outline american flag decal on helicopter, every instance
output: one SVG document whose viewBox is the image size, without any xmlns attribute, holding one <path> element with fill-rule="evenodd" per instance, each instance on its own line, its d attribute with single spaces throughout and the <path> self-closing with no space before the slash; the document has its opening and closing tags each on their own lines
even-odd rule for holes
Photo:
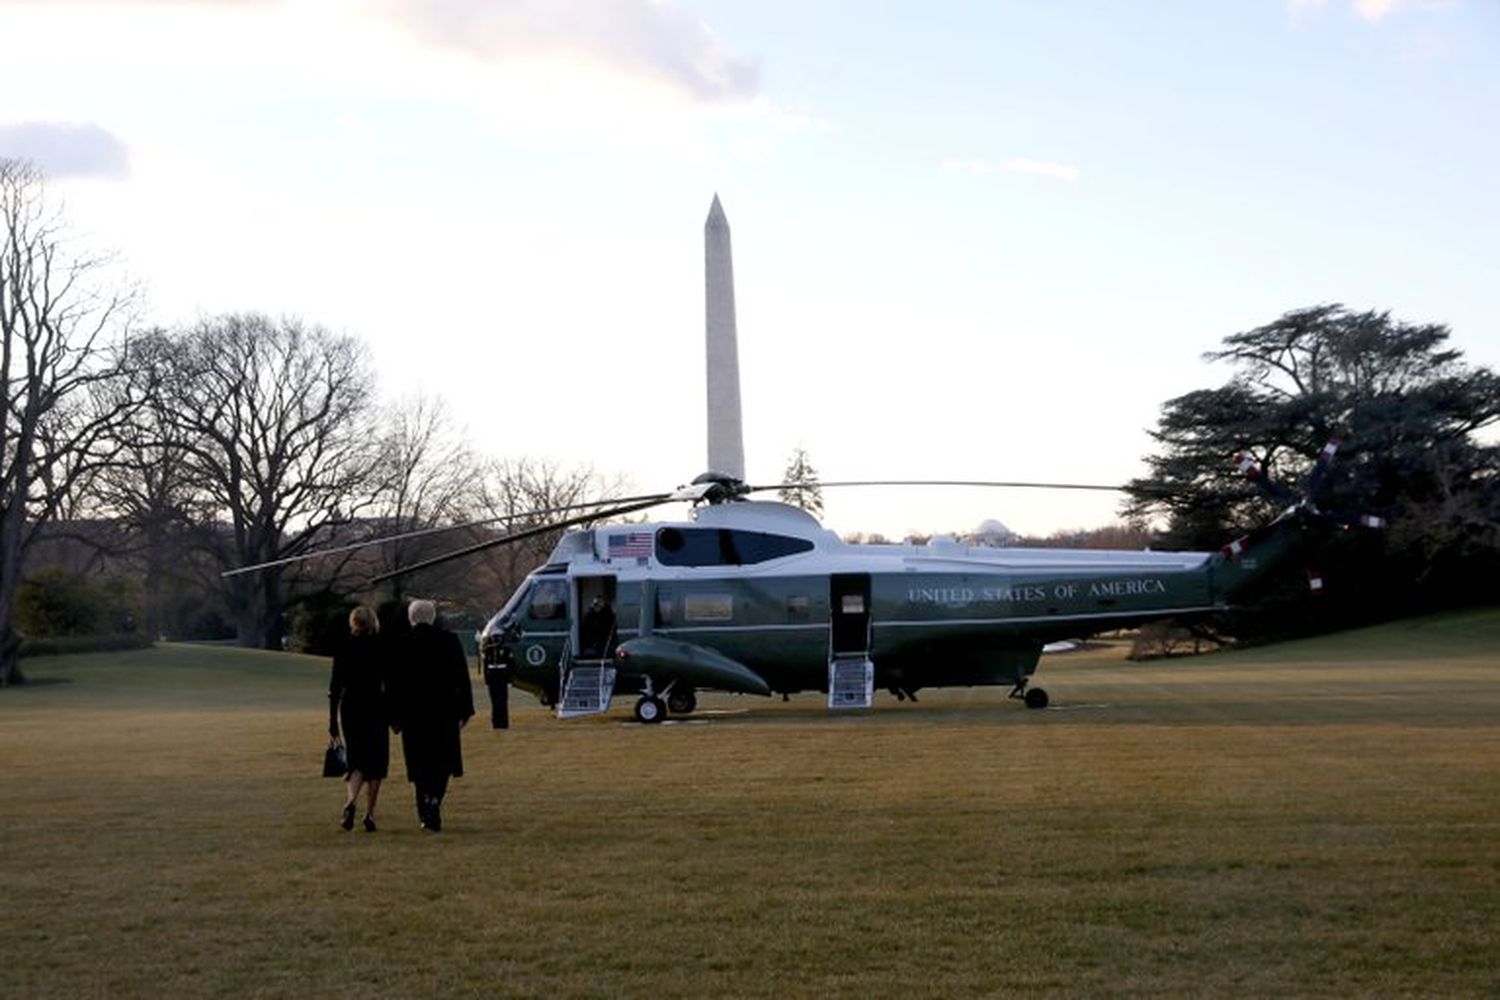
<svg viewBox="0 0 1500 1000">
<path fill-rule="evenodd" d="M 609 535 L 607 545 L 607 558 L 648 558 L 652 552 L 653 537 L 650 531 L 632 531 L 623 533 L 613 533 Z"/>
</svg>

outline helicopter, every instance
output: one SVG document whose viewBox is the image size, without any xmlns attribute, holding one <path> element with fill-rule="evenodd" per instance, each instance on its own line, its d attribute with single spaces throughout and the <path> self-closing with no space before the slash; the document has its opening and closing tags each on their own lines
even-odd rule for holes
<svg viewBox="0 0 1500 1000">
<path fill-rule="evenodd" d="M 1295 500 L 1269 523 L 1215 552 L 1189 552 L 992 548 L 940 537 L 923 544 L 848 544 L 806 512 L 785 503 L 750 499 L 751 494 L 785 486 L 752 486 L 726 474 L 705 473 L 677 491 L 641 497 L 561 523 L 592 522 L 674 501 L 692 503 L 688 519 L 578 527 L 564 534 L 543 565 L 532 571 L 478 634 L 485 669 L 505 669 L 513 686 L 530 692 L 564 719 L 603 713 L 617 695 L 635 695 L 633 717 L 648 725 L 695 711 L 698 692 L 708 690 L 763 696 L 822 691 L 830 710 L 871 709 L 876 689 L 913 701 L 924 687 L 1005 686 L 1031 710 L 1048 707 L 1049 694 L 1031 682 L 1046 644 L 1160 620 L 1226 611 L 1253 584 L 1337 520 L 1307 499 Z M 530 529 L 405 568 L 404 573 L 541 531 Z M 1251 463 L 1241 463 L 1245 474 L 1275 500 L 1290 497 Z M 1320 479 L 1335 447 L 1330 444 L 1313 470 Z"/>
</svg>

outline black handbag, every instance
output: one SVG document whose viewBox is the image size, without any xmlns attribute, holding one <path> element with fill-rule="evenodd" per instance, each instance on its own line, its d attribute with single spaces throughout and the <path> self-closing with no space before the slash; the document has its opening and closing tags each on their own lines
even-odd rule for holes
<svg viewBox="0 0 1500 1000">
<path fill-rule="evenodd" d="M 345 776 L 348 772 L 346 749 L 343 743 L 335 739 L 330 741 L 325 753 L 323 768 L 323 777 L 340 778 Z"/>
</svg>

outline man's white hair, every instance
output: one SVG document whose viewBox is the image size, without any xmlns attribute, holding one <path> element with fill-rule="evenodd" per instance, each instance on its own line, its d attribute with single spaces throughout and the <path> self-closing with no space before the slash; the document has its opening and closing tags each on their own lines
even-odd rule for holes
<svg viewBox="0 0 1500 1000">
<path fill-rule="evenodd" d="M 421 624 L 433 624 L 436 617 L 436 608 L 433 600 L 417 599 L 410 602 L 408 610 L 409 621 L 412 625 Z"/>
</svg>

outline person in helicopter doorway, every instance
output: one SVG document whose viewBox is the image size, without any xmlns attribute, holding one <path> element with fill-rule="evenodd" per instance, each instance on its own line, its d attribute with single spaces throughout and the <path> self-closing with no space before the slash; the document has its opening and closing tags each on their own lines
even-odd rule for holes
<svg viewBox="0 0 1500 1000">
<path fill-rule="evenodd" d="M 397 656 L 391 676 L 391 726 L 401 737 L 408 780 L 414 785 L 418 818 L 423 829 L 435 833 L 442 829 L 441 807 L 450 778 L 464 775 L 460 732 L 475 712 L 467 659 L 457 635 L 436 626 L 436 608 L 431 600 L 413 600 L 407 611 L 412 627 Z"/>
<path fill-rule="evenodd" d="M 580 659 L 598 660 L 607 658 L 616 623 L 614 611 L 607 597 L 600 593 L 594 597 L 584 615 L 580 625 Z"/>
</svg>

